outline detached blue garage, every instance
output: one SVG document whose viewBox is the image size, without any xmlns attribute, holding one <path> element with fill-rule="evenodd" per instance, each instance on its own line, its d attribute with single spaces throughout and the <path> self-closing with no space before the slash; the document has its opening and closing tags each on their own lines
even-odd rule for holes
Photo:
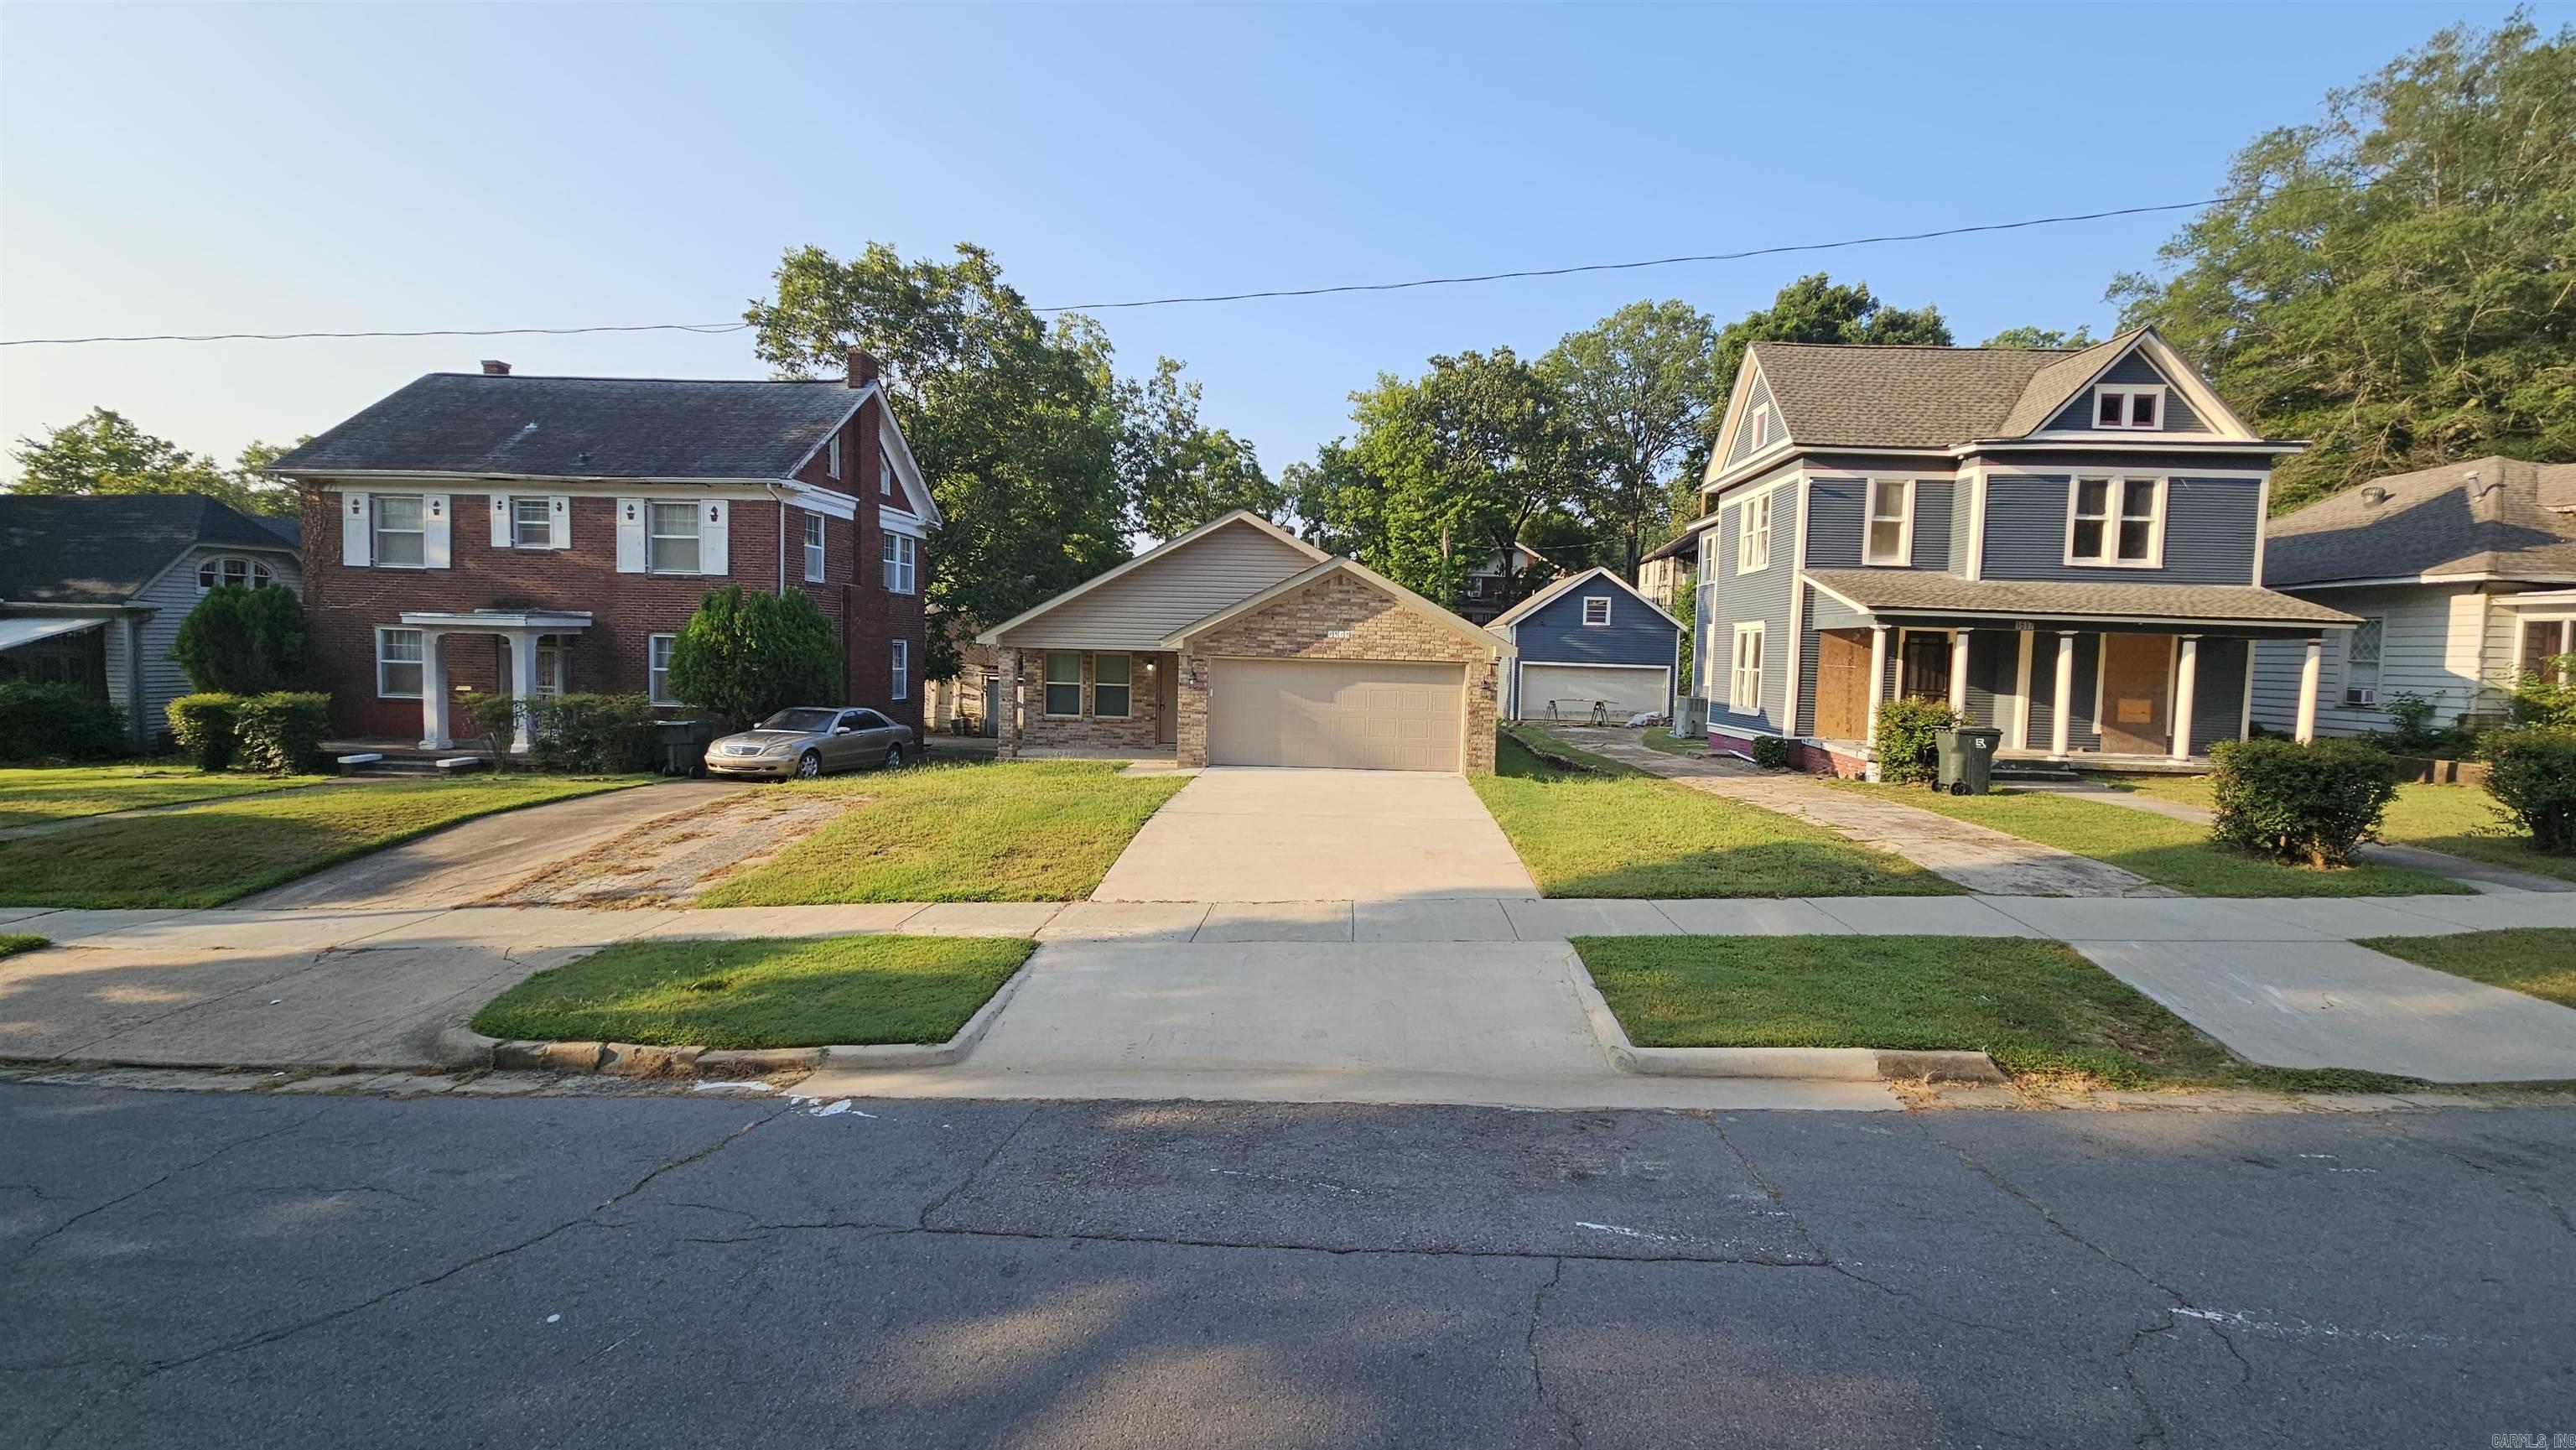
<svg viewBox="0 0 2576 1450">
<path fill-rule="evenodd" d="M 1672 707 L 1681 624 L 1610 570 L 1598 568 L 1551 584 L 1494 619 L 1487 627 L 1511 639 L 1519 651 L 1505 682 L 1505 717 L 1538 721 L 1589 719 L 1597 706 L 1613 724 L 1640 713 L 1664 713 Z"/>
</svg>

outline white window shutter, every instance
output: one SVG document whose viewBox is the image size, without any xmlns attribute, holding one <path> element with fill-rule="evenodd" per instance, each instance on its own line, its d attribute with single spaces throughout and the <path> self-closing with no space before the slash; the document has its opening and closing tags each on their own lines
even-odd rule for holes
<svg viewBox="0 0 2576 1450">
<path fill-rule="evenodd" d="M 434 569 L 447 569 L 451 562 L 451 496 L 442 494 L 423 495 L 424 567 Z"/>
<path fill-rule="evenodd" d="M 729 503 L 722 499 L 701 499 L 700 548 L 700 572 L 705 575 L 724 576 L 729 573 Z"/>
<path fill-rule="evenodd" d="M 638 574 L 647 572 L 647 532 L 645 500 L 638 498 L 618 498 L 615 502 L 617 511 L 616 568 L 619 573 Z"/>
<path fill-rule="evenodd" d="M 369 495 L 362 492 L 344 493 L 341 512 L 343 555 L 343 565 L 350 567 L 367 567 L 372 564 L 371 507 Z"/>
<path fill-rule="evenodd" d="M 507 496 L 496 494 L 490 497 L 491 534 L 490 541 L 494 548 L 511 548 L 514 542 L 512 508 L 511 500 Z"/>
<path fill-rule="evenodd" d="M 549 499 L 549 515 L 551 523 L 550 539 L 552 549 L 565 550 L 571 548 L 570 517 L 571 496 L 565 495 L 551 495 Z"/>
</svg>

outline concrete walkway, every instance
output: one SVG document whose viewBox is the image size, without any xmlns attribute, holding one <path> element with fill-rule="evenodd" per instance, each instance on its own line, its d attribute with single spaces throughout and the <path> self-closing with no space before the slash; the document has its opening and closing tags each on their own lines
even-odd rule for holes
<svg viewBox="0 0 2576 1450">
<path fill-rule="evenodd" d="M 1094 901 L 1175 902 L 1278 902 L 1535 897 L 1537 888 L 1509 842 L 1465 779 L 1455 774 L 1351 770 L 1214 768 L 1201 772 L 1146 823 L 1093 892 Z"/>
</svg>

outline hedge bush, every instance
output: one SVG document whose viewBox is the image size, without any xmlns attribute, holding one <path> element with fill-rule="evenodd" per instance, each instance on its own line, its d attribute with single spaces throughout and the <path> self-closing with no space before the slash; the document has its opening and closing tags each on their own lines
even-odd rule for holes
<svg viewBox="0 0 2576 1450">
<path fill-rule="evenodd" d="M 1876 747 L 1882 781 L 1897 783 L 1917 783 L 1933 781 L 1937 772 L 1937 731 L 1963 726 L 1965 720 L 1942 703 L 1900 697 L 1879 705 Z"/>
<path fill-rule="evenodd" d="M 328 732 L 328 696 L 317 692 L 271 692 L 239 699 L 234 713 L 241 761 L 249 769 L 272 775 L 320 771 L 327 765 L 320 745 Z"/>
<path fill-rule="evenodd" d="M 2531 834 L 2535 849 L 2552 853 L 2576 851 L 2576 729 L 2530 729 L 2492 733 L 2484 742 L 2484 752 L 2491 763 L 2485 789 Z"/>
<path fill-rule="evenodd" d="M 580 773 L 619 773 L 647 769 L 651 762 L 654 707 L 645 695 L 568 694 L 535 699 L 530 710 L 531 760 L 539 769 Z"/>
<path fill-rule="evenodd" d="M 2217 742 L 2211 749 L 2216 817 L 2211 834 L 2220 843 L 2279 860 L 2319 867 L 2342 866 L 2358 844 L 2375 839 L 2384 811 L 2397 792 L 2398 774 L 2394 759 L 2370 745 L 2349 739 L 2320 739 L 2309 745 L 2269 739 Z"/>
<path fill-rule="evenodd" d="M 230 584 L 209 591 L 183 621 L 170 652 L 197 691 L 248 695 L 286 690 L 302 680 L 308 628 L 295 592 L 281 587 L 252 588 Z"/>
<path fill-rule="evenodd" d="M 21 680 L 0 681 L 0 760 L 19 761 L 105 759 L 129 753 L 131 745 L 123 720 L 113 706 L 77 686 Z"/>
<path fill-rule="evenodd" d="M 237 695 L 219 692 L 198 692 L 174 698 L 164 710 L 179 748 L 194 759 L 198 769 L 215 773 L 230 768 L 238 754 L 237 712 L 241 701 Z"/>
<path fill-rule="evenodd" d="M 667 678 L 671 694 L 729 728 L 740 728 L 792 705 L 831 706 L 842 700 L 843 656 L 832 623 L 803 591 L 791 588 L 783 595 L 745 591 L 738 585 L 708 592 L 676 638 Z"/>
<path fill-rule="evenodd" d="M 1790 766 L 1790 750 L 1787 740 L 1776 736 L 1757 736 L 1752 739 L 1750 753 L 1752 764 L 1765 769 L 1780 769 Z"/>
</svg>

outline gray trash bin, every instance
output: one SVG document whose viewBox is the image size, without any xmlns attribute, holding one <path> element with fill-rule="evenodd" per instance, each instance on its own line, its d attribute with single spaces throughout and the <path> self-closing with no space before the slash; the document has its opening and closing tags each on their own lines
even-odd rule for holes
<svg viewBox="0 0 2576 1450">
<path fill-rule="evenodd" d="M 656 721 L 653 727 L 655 768 L 665 775 L 694 777 L 705 774 L 704 755 L 715 735 L 712 721 L 693 719 Z"/>
<path fill-rule="evenodd" d="M 1969 727 L 1936 731 L 1936 745 L 1938 758 L 1935 788 L 1959 796 L 1989 793 L 1992 764 L 2003 733 L 1998 729 Z"/>
</svg>

